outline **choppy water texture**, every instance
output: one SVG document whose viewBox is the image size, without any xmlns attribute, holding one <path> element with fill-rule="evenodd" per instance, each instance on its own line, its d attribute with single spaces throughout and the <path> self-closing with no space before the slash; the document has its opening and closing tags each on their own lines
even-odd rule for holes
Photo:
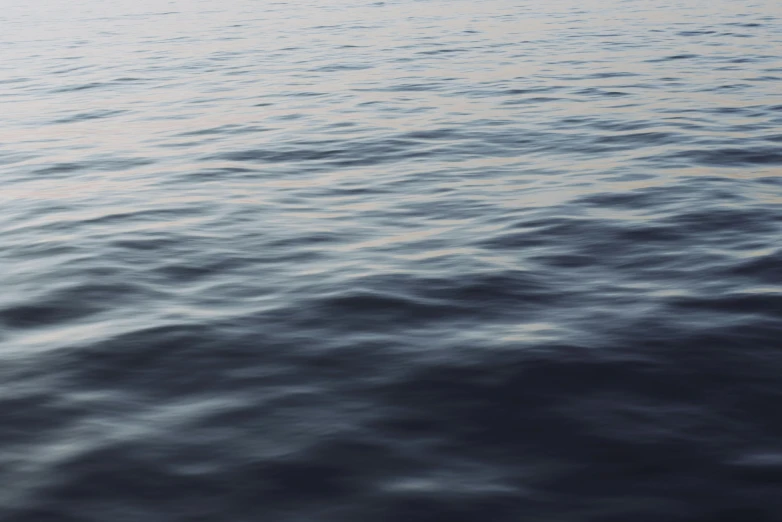
<svg viewBox="0 0 782 522">
<path fill-rule="evenodd" d="M 11 2 L 0 12 L 0 233 L 0 377 L 0 519 L 4 522 L 312 522 L 722 522 L 782 521 L 782 9 L 776 1 L 519 0 L 141 1 Z"/>
</svg>

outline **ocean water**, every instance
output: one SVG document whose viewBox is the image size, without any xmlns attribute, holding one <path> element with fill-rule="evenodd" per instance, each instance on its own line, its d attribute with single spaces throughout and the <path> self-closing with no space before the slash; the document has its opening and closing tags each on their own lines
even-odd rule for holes
<svg viewBox="0 0 782 522">
<path fill-rule="evenodd" d="M 681 0 L 295 0 L 289 1 L 1 0 L 0 23 L 0 518 L 4 522 L 765 522 L 782 520 L 782 5 L 775 1 Z"/>
</svg>

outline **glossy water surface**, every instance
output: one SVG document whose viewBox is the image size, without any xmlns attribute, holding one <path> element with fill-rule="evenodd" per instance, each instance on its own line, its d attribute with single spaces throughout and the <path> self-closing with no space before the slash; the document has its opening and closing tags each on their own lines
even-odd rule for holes
<svg viewBox="0 0 782 522">
<path fill-rule="evenodd" d="M 121 1 L 3 0 L 0 15 L 0 480 L 0 519 L 4 522 L 354 522 L 719 522 L 782 521 L 782 8 L 777 1 L 693 0 L 481 0 Z"/>
</svg>

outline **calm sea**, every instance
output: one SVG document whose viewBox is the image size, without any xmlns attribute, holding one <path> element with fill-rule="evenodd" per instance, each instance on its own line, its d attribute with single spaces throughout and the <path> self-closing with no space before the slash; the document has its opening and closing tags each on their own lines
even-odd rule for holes
<svg viewBox="0 0 782 522">
<path fill-rule="evenodd" d="M 1 522 L 772 522 L 782 520 L 782 7 L 775 0 L 388 0 L 171 0 L 0 0 L 0 518 Z"/>
</svg>

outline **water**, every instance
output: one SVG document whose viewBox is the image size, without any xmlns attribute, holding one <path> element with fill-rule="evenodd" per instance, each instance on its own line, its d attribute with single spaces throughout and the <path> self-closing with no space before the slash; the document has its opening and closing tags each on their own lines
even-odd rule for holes
<svg viewBox="0 0 782 522">
<path fill-rule="evenodd" d="M 270 2 L 244 0 L 32 2 L 4 0 L 0 17 L 0 267 L 0 413 L 0 520 L 6 522 L 340 521 L 471 522 L 782 521 L 782 177 L 782 8 L 774 1 L 356 0 Z"/>
</svg>

